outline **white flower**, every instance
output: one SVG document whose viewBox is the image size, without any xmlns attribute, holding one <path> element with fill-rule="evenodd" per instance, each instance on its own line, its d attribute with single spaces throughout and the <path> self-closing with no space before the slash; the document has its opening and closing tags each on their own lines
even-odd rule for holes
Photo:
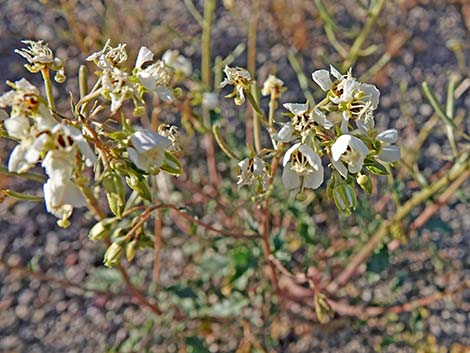
<svg viewBox="0 0 470 353">
<path fill-rule="evenodd" d="M 146 47 L 141 47 L 138 54 L 134 71 L 140 83 L 146 90 L 155 92 L 159 97 L 165 101 L 172 101 L 174 98 L 172 90 L 166 87 L 170 82 L 173 76 L 173 69 L 164 62 L 165 61 L 159 60 L 143 69 L 142 65 L 153 60 L 154 54 Z"/>
<path fill-rule="evenodd" d="M 167 50 L 162 57 L 163 62 L 174 69 L 178 74 L 178 72 L 182 73 L 185 77 L 189 77 L 192 72 L 192 65 L 190 60 L 184 56 L 180 54 L 178 50 Z"/>
<path fill-rule="evenodd" d="M 113 68 L 121 66 L 128 58 L 126 50 L 126 44 L 118 44 L 118 46 L 114 48 L 109 45 L 110 41 L 109 38 L 104 45 L 103 49 L 90 55 L 85 59 L 88 61 L 93 61 L 100 69 L 105 70 L 112 70 Z"/>
<path fill-rule="evenodd" d="M 165 150 L 169 148 L 172 143 L 170 139 L 152 131 L 148 130 L 140 130 L 131 135 L 130 140 L 133 147 L 129 147 L 127 150 L 131 161 L 140 169 L 146 172 L 150 172 L 155 168 L 159 168 L 165 160 Z"/>
<path fill-rule="evenodd" d="M 332 159 L 332 164 L 342 176 L 346 178 L 349 170 L 350 173 L 358 173 L 362 168 L 365 158 L 369 154 L 369 150 L 362 140 L 353 136 L 346 134 L 339 137 L 331 147 Z"/>
<path fill-rule="evenodd" d="M 102 94 L 104 98 L 111 100 L 111 105 L 110 110 L 113 115 L 122 105 L 125 100 L 130 98 L 137 93 L 137 89 L 133 83 L 129 79 L 128 74 L 124 71 L 116 67 L 115 67 L 110 70 L 104 70 L 102 78 Z"/>
<path fill-rule="evenodd" d="M 238 178 L 237 184 L 241 187 L 245 185 L 250 185 L 254 183 L 254 182 L 258 182 L 261 191 L 266 190 L 267 186 L 267 172 L 264 161 L 260 158 L 256 156 L 244 159 L 237 164 L 240 168 L 240 174 Z"/>
<path fill-rule="evenodd" d="M 324 170 L 320 158 L 309 145 L 298 143 L 290 148 L 286 153 L 283 159 L 283 164 L 284 168 L 282 178 L 284 186 L 289 190 L 293 189 L 306 188 L 316 189 L 323 183 L 324 175 Z"/>
<path fill-rule="evenodd" d="M 398 140 L 398 133 L 396 129 L 389 129 L 382 132 L 377 135 L 377 139 L 382 142 L 382 147 L 378 156 L 379 159 L 386 162 L 397 162 L 400 158 L 400 150 L 398 146 L 392 145 L 394 143 Z"/>
<path fill-rule="evenodd" d="M 325 92 L 329 91 L 332 87 L 333 83 L 330 77 L 330 73 L 326 70 L 322 69 L 316 71 L 312 73 L 312 78 L 317 85 Z M 336 80 L 340 81 L 345 77 L 337 71 L 332 65 L 330 65 L 330 69 L 331 75 L 335 77 L 337 79 Z"/>
<path fill-rule="evenodd" d="M 275 76 L 274 75 L 270 75 L 264 83 L 261 92 L 263 96 L 272 96 L 276 98 L 279 97 L 283 90 L 283 88 L 284 82 Z"/>
<path fill-rule="evenodd" d="M 235 85 L 234 91 L 230 94 L 225 97 L 230 98 L 235 97 L 235 105 L 242 105 L 245 101 L 244 90 L 249 88 L 249 86 L 252 80 L 250 73 L 245 69 L 238 67 L 232 68 L 228 66 L 225 66 L 224 71 L 226 77 L 219 87 L 223 87 L 227 85 Z"/>
<path fill-rule="evenodd" d="M 15 52 L 25 58 L 29 63 L 24 66 L 29 70 L 34 73 L 38 72 L 46 67 L 54 71 L 58 71 L 56 77 L 56 81 L 60 82 L 65 80 L 65 76 L 64 72 L 63 63 L 59 58 L 55 57 L 52 51 L 47 44 L 42 41 L 23 40 L 22 43 L 30 46 L 22 49 L 16 49 Z"/>
<path fill-rule="evenodd" d="M 47 211 L 60 219 L 60 222 L 65 225 L 67 220 L 71 215 L 74 207 L 81 207 L 86 206 L 85 200 L 79 188 L 71 181 L 58 178 L 49 178 L 47 182 L 45 183 L 43 188 L 46 207 Z"/>
<path fill-rule="evenodd" d="M 72 126 L 62 124 L 55 127 L 52 132 L 55 133 L 60 131 L 71 138 L 75 146 L 77 146 L 79 150 L 84 157 L 86 165 L 90 167 L 95 163 L 97 159 L 96 155 L 84 137 L 80 130 Z"/>
</svg>

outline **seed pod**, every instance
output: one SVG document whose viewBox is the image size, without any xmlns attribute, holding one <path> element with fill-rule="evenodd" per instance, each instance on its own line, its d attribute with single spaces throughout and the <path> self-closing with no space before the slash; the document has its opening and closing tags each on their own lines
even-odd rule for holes
<svg viewBox="0 0 470 353">
<path fill-rule="evenodd" d="M 107 194 L 107 198 L 110 209 L 117 217 L 121 217 L 123 211 L 125 206 L 125 188 L 124 184 L 120 175 L 115 172 L 111 170 L 107 170 L 104 174 L 102 182 Z"/>
<path fill-rule="evenodd" d="M 117 265 L 120 261 L 124 253 L 124 248 L 120 245 L 116 243 L 112 243 L 105 252 L 103 261 L 105 266 L 110 267 Z"/>
</svg>

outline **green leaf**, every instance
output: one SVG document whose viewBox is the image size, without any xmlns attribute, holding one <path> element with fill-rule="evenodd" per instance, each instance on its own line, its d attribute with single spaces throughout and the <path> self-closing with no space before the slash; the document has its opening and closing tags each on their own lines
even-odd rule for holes
<svg viewBox="0 0 470 353">
<path fill-rule="evenodd" d="M 385 167 L 377 161 L 371 158 L 366 158 L 364 165 L 365 166 L 367 170 L 376 175 L 380 175 L 384 176 L 389 174 Z"/>
</svg>

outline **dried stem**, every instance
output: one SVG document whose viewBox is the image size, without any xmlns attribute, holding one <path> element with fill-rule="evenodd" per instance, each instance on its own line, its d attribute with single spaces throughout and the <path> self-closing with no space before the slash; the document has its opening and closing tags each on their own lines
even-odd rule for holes
<svg viewBox="0 0 470 353">
<path fill-rule="evenodd" d="M 348 266 L 325 288 L 330 292 L 334 292 L 339 288 L 345 285 L 354 275 L 360 265 L 366 261 L 379 245 L 381 245 L 385 237 L 389 232 L 391 226 L 401 221 L 416 207 L 437 193 L 457 179 L 464 173 L 470 169 L 470 162 L 468 159 L 469 155 L 465 152 L 459 159 L 451 170 L 433 184 L 423 189 L 414 195 L 398 209 L 392 219 L 383 223 L 382 224 L 364 247 L 348 261 Z"/>
</svg>

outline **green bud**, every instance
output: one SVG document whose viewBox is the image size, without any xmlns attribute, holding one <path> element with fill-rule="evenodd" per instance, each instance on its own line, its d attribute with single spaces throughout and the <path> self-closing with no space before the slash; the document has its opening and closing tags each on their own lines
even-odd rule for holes
<svg viewBox="0 0 470 353">
<path fill-rule="evenodd" d="M 97 223 L 90 229 L 89 234 L 89 238 L 94 241 L 103 239 L 104 237 L 109 235 L 111 226 L 116 220 L 115 218 L 107 218 Z"/>
<path fill-rule="evenodd" d="M 351 209 L 355 210 L 357 203 L 357 199 L 356 194 L 352 186 L 346 183 L 341 181 L 334 186 L 333 193 L 333 198 L 337 208 L 343 213 L 349 215 L 351 214 Z"/>
<path fill-rule="evenodd" d="M 129 262 L 131 262 L 134 258 L 136 253 L 137 247 L 137 239 L 135 239 L 133 240 L 127 244 L 126 249 L 126 257 Z"/>
<path fill-rule="evenodd" d="M 180 87 L 175 87 L 177 88 L 173 89 L 173 93 L 176 98 L 183 96 L 184 92 L 183 91 Z"/>
<path fill-rule="evenodd" d="M 124 253 L 124 248 L 120 245 L 116 243 L 112 243 L 105 252 L 103 261 L 105 266 L 108 267 L 112 267 L 118 264 L 119 264 L 120 261 Z"/>
<path fill-rule="evenodd" d="M 373 187 L 372 182 L 370 177 L 364 174 L 359 173 L 356 179 L 357 182 L 360 187 L 365 191 L 370 194 L 372 194 Z"/>
<path fill-rule="evenodd" d="M 142 177 L 140 179 L 137 175 L 133 174 L 130 174 L 129 177 L 126 177 L 126 181 L 129 187 L 133 190 L 137 192 L 139 196 L 143 198 L 143 199 L 151 202 L 152 200 L 152 196 L 149 188 L 147 184 L 146 179 Z"/>
<path fill-rule="evenodd" d="M 318 293 L 314 298 L 314 308 L 316 315 L 317 318 L 320 323 L 323 324 L 329 321 L 329 320 L 332 316 L 333 312 L 326 298 L 322 293 Z"/>
<path fill-rule="evenodd" d="M 110 209 L 116 216 L 121 217 L 123 211 L 125 206 L 125 188 L 124 184 L 120 175 L 115 172 L 111 170 L 106 170 L 103 176 L 102 183 L 105 190 L 107 194 L 107 198 Z"/>
</svg>

